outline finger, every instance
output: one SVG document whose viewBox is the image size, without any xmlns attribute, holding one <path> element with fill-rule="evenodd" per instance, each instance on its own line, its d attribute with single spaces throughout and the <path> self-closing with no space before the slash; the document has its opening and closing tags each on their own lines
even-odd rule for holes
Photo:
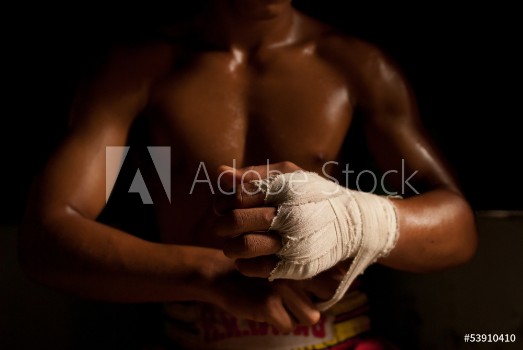
<svg viewBox="0 0 523 350">
<path fill-rule="evenodd" d="M 248 277 L 268 278 L 278 263 L 280 259 L 274 255 L 269 255 L 267 256 L 262 256 L 250 259 L 240 259 L 236 260 L 236 266 L 240 273 Z"/>
<path fill-rule="evenodd" d="M 220 215 L 224 214 L 234 209 L 250 208 L 262 206 L 264 205 L 265 195 L 257 185 L 248 182 L 247 183 L 235 184 L 233 188 L 235 193 L 229 194 L 222 193 L 217 196 L 214 203 L 214 211 Z"/>
<path fill-rule="evenodd" d="M 341 281 L 345 275 L 347 271 L 342 264 L 339 264 L 324 272 L 323 272 L 311 279 L 301 281 L 303 289 L 316 297 L 321 300 L 328 300 L 333 296 Z"/>
<path fill-rule="evenodd" d="M 266 164 L 267 165 L 252 166 L 236 169 L 225 165 L 221 165 L 217 168 L 218 174 L 218 182 L 220 189 L 229 190 L 233 188 L 233 186 L 243 183 L 247 183 L 254 180 L 262 180 L 272 175 L 280 174 L 285 172 L 285 169 L 288 169 L 290 173 L 294 167 L 287 165 L 293 163 L 287 162 L 280 162 L 282 163 Z"/>
<path fill-rule="evenodd" d="M 267 322 L 277 328 L 280 332 L 284 333 L 289 333 L 293 330 L 295 326 L 295 322 L 292 317 L 289 313 L 284 306 L 280 295 L 276 294 L 268 298 L 267 305 L 268 311 Z"/>
<path fill-rule="evenodd" d="M 237 169 L 225 165 L 221 165 L 217 168 L 218 178 L 218 182 L 219 188 L 222 192 L 232 189 L 234 185 L 240 184 L 241 177 L 236 176 L 237 172 Z"/>
<path fill-rule="evenodd" d="M 339 277 L 338 275 L 332 276 L 329 274 L 322 273 L 309 280 L 303 280 L 302 285 L 305 290 L 313 295 L 317 298 L 321 300 L 327 300 L 331 298 L 334 294 L 336 290 L 340 283 L 343 276 Z"/>
<path fill-rule="evenodd" d="M 275 232 L 254 232 L 241 235 L 227 240 L 224 244 L 223 250 L 225 255 L 231 259 L 248 258 L 252 258 L 260 256 L 271 255 L 277 253 L 282 247 L 281 237 Z"/>
<path fill-rule="evenodd" d="M 218 183 L 220 195 L 214 204 L 214 209 L 217 214 L 222 214 L 235 208 L 246 208 L 260 206 L 264 204 L 265 194 L 251 181 L 260 181 L 268 177 L 300 170 L 302 169 L 290 161 L 278 163 L 247 167 L 236 169 L 224 165 L 218 166 Z"/>
<path fill-rule="evenodd" d="M 280 289 L 284 305 L 290 312 L 293 317 L 297 320 L 299 324 L 310 326 L 316 324 L 320 319 L 321 315 L 318 309 L 314 305 L 310 299 L 302 289 L 295 287 L 293 288 L 291 282 L 285 280 L 286 284 L 280 284 L 279 291 Z"/>
<path fill-rule="evenodd" d="M 215 222 L 215 231 L 218 236 L 225 238 L 231 238 L 241 234 L 256 231 L 268 231 L 276 214 L 276 209 L 272 207 L 262 207 L 260 208 L 236 209 L 225 215 L 217 218 Z"/>
</svg>

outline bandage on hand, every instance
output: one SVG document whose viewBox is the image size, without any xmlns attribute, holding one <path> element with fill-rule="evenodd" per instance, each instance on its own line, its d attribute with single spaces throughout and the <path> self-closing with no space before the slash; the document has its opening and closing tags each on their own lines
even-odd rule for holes
<svg viewBox="0 0 523 350">
<path fill-rule="evenodd" d="M 253 182 L 265 195 L 265 205 L 277 207 L 277 214 L 272 223 L 270 229 L 278 232 L 282 239 L 282 247 L 277 254 L 280 260 L 269 276 L 269 280 L 282 279 L 306 279 L 311 278 L 346 259 L 353 258 L 350 268 L 342 280 L 332 298 L 317 305 L 320 310 L 326 310 L 339 301 L 356 277 L 379 258 L 387 255 L 396 243 L 399 233 L 397 216 L 394 205 L 389 199 L 372 194 L 347 189 L 323 178 L 316 173 L 300 171 L 296 172 L 281 174 Z"/>
</svg>

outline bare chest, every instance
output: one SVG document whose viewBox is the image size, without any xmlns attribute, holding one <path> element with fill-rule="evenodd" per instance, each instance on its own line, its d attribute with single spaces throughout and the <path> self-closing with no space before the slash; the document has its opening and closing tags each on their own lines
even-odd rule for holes
<svg viewBox="0 0 523 350">
<path fill-rule="evenodd" d="M 185 163 L 205 162 L 210 165 L 229 164 L 235 159 L 237 166 L 264 164 L 268 158 L 271 163 L 286 160 L 292 161 L 306 168 L 315 167 L 318 162 L 336 158 L 350 123 L 352 113 L 350 92 L 343 78 L 333 67 L 311 54 L 298 50 L 270 56 L 254 62 L 246 58 L 242 59 L 228 53 L 209 53 L 196 55 L 179 66 L 157 86 L 152 95 L 152 110 L 157 121 L 156 134 L 158 139 L 173 146 L 174 158 Z"/>
<path fill-rule="evenodd" d="M 215 240 L 211 235 L 214 217 L 212 213 L 212 193 L 217 191 L 217 169 L 219 164 L 240 167 L 285 161 L 290 161 L 310 171 L 322 172 L 322 167 L 326 162 L 337 158 L 352 118 L 352 97 L 343 77 L 331 66 L 313 55 L 300 50 L 292 50 L 281 54 L 264 57 L 257 61 L 236 57 L 228 53 L 210 53 L 195 55 L 180 64 L 156 86 L 151 95 L 149 110 L 154 143 L 171 146 L 173 203 L 158 209 L 158 218 L 163 240 L 178 243 L 213 245 Z M 199 181 L 209 179 L 209 183 Z"/>
</svg>

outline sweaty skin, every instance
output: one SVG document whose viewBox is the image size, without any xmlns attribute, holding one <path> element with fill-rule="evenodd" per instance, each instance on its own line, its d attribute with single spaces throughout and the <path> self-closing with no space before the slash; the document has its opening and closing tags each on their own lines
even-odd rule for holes
<svg viewBox="0 0 523 350">
<path fill-rule="evenodd" d="M 80 87 L 71 112 L 70 133 L 48 163 L 34 186 L 20 238 L 20 259 L 27 273 L 42 283 L 87 297 L 124 301 L 168 301 L 187 300 L 206 301 L 221 306 L 238 317 L 269 322 L 283 330 L 290 330 L 295 320 L 311 325 L 320 317 L 305 292 L 328 299 L 326 288 L 334 285 L 340 274 L 322 275 L 307 282 L 277 282 L 249 296 L 250 280 L 236 273 L 233 258 L 250 258 L 237 261 L 241 273 L 265 278 L 276 263 L 274 255 L 281 245 L 276 235 L 250 233 L 268 228 L 276 210 L 264 207 L 261 199 L 227 202 L 225 216 L 216 215 L 216 207 L 232 199 L 217 200 L 207 184 L 197 183 L 190 194 L 194 179 L 203 161 L 216 193 L 218 174 L 229 166 L 240 168 L 255 166 L 262 175 L 268 158 L 273 168 L 289 172 L 300 168 L 321 173 L 326 161 L 340 161 L 340 151 L 357 111 L 361 115 L 368 147 L 381 170 L 397 169 L 404 158 L 407 174 L 419 170 L 411 184 L 423 194 L 397 201 L 401 233 L 396 248 L 379 263 L 402 270 L 427 271 L 465 263 L 475 251 L 476 235 L 473 215 L 449 170 L 422 128 L 411 91 L 402 75 L 380 50 L 369 44 L 344 35 L 295 11 L 288 1 L 216 1 L 184 28 L 170 28 L 161 39 L 114 50 L 98 73 Z M 162 199 L 162 188 L 152 190 L 162 242 L 148 242 L 95 221 L 105 204 L 105 147 L 126 145 L 129 130 L 138 116 L 145 117 L 152 146 L 171 146 L 172 203 Z M 247 168 L 221 178 L 225 189 L 239 182 Z M 396 189 L 401 188 L 401 176 L 392 174 L 387 178 Z"/>
</svg>

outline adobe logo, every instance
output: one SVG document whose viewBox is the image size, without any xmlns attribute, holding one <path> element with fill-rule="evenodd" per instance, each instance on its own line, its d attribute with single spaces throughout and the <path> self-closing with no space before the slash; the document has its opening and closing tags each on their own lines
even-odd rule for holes
<svg viewBox="0 0 523 350">
<path fill-rule="evenodd" d="M 170 147 L 164 146 L 148 146 L 147 149 L 156 170 L 158 174 L 164 190 L 170 203 L 171 201 L 171 151 Z M 106 149 L 106 204 L 108 200 L 130 148 L 129 146 L 108 146 Z M 137 169 L 131 184 L 128 190 L 129 193 L 139 193 L 143 204 L 153 204 L 152 199 L 143 177 L 139 169 Z"/>
</svg>

